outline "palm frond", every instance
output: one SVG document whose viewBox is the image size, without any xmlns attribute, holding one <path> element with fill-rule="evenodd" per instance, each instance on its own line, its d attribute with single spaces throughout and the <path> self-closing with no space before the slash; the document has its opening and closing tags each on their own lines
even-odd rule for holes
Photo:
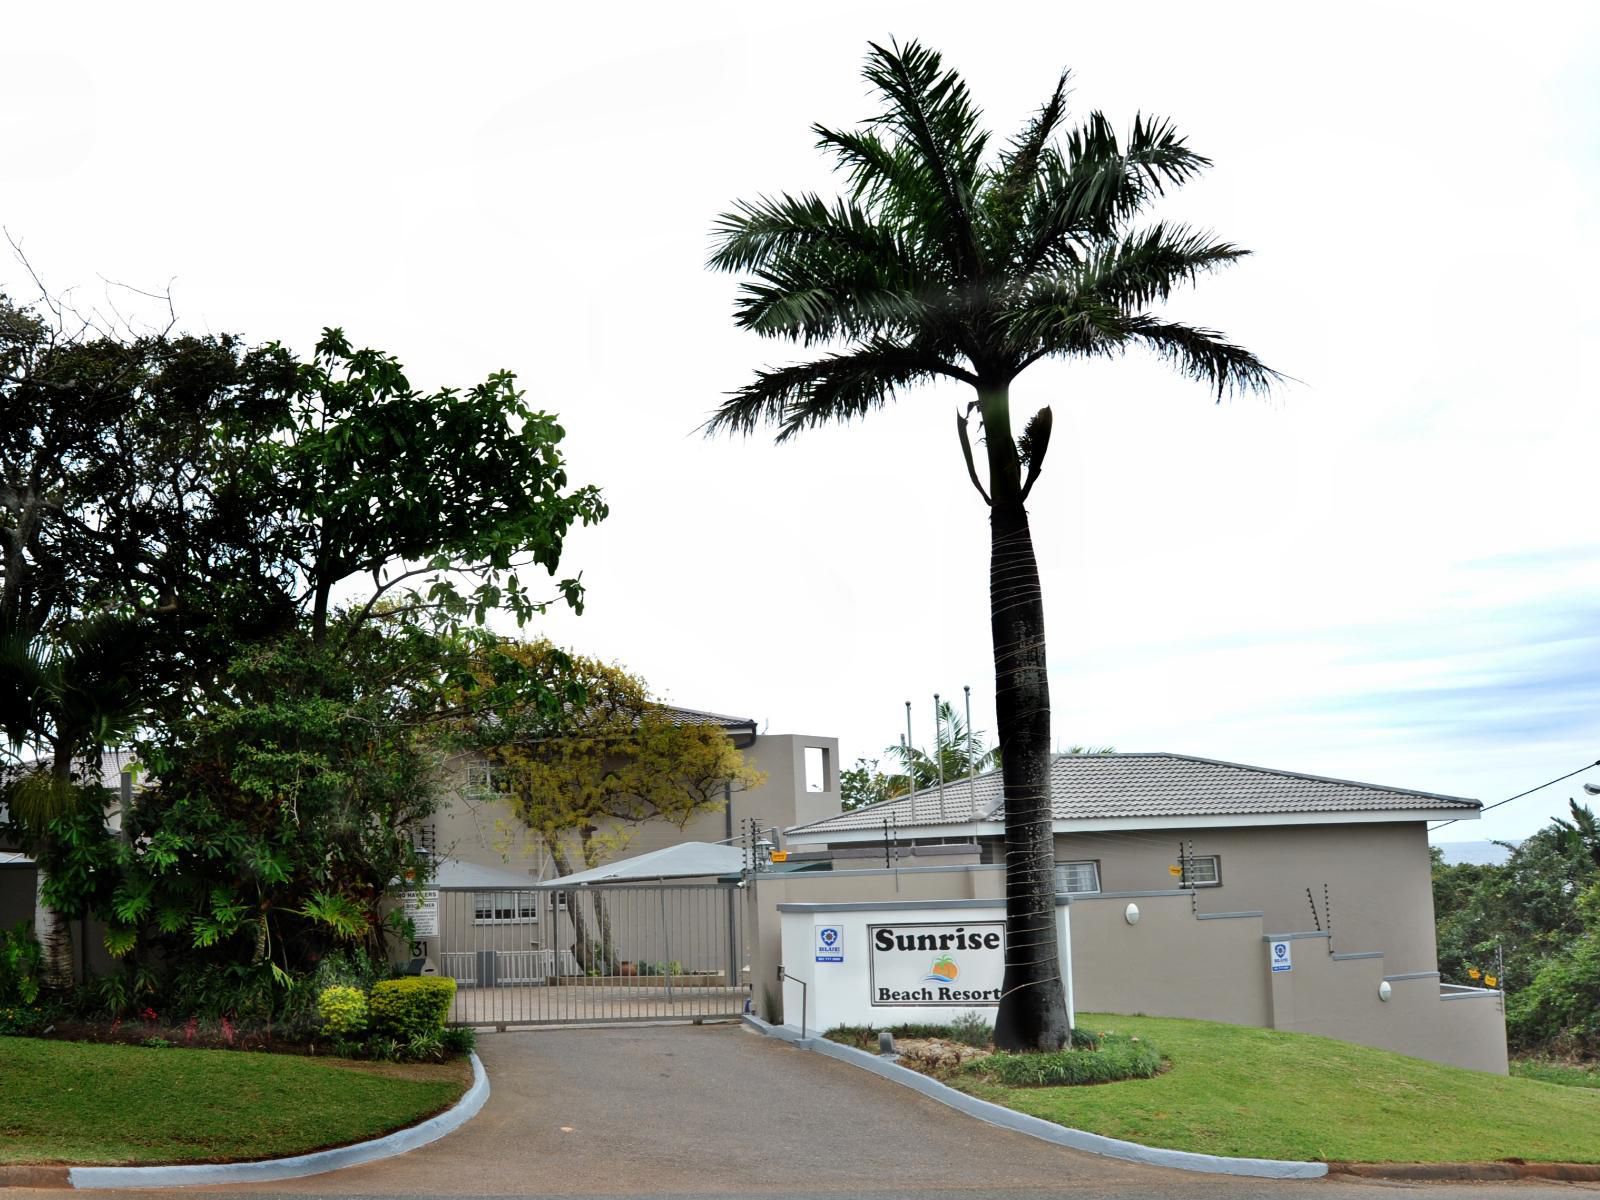
<svg viewBox="0 0 1600 1200">
<path fill-rule="evenodd" d="M 1153 350 L 1183 375 L 1207 384 L 1214 389 L 1219 402 L 1227 393 L 1266 393 L 1285 377 L 1268 367 L 1252 352 L 1231 342 L 1219 331 L 1141 316 L 1129 321 L 1129 337 Z"/>
<path fill-rule="evenodd" d="M 1211 234 L 1182 226 L 1159 223 L 1114 243 L 1090 259 L 1083 270 L 1078 286 L 1083 290 L 1130 308 L 1142 308 L 1156 301 L 1166 301 L 1178 286 L 1195 282 L 1201 275 L 1227 266 L 1251 253 L 1230 243 L 1213 240 Z"/>
<path fill-rule="evenodd" d="M 1028 266 L 1046 263 L 1063 251 L 1111 237 L 1155 194 L 1183 184 L 1211 164 L 1209 159 L 1191 150 L 1169 121 L 1137 115 L 1125 148 L 1106 117 L 1097 110 L 1067 137 L 1066 153 L 1059 164 L 1049 164 L 1041 185 L 1047 199 L 1038 206 L 1030 232 L 1032 245 L 1024 260 Z"/>
<path fill-rule="evenodd" d="M 846 422 L 882 407 L 902 388 L 942 375 L 962 377 L 966 374 L 919 347 L 878 338 L 850 352 L 832 354 L 813 361 L 757 372 L 756 378 L 721 404 L 702 428 L 708 436 L 727 431 L 748 435 L 762 425 L 777 426 L 776 442 L 783 443 L 803 430 L 834 422 Z"/>
<path fill-rule="evenodd" d="M 1008 255 L 1012 241 L 1025 223 L 1029 198 L 1038 190 L 1041 166 L 1048 160 L 1057 160 L 1059 153 L 1051 143 L 1066 113 L 1067 85 L 1071 74 L 1063 69 L 1052 93 L 1035 115 L 1000 155 L 998 166 L 984 193 L 984 206 L 989 216 L 991 256 Z"/>
<path fill-rule="evenodd" d="M 871 43 L 864 77 L 889 101 L 885 111 L 869 119 L 870 124 L 890 131 L 894 141 L 913 148 L 940 201 L 944 219 L 941 240 L 947 245 L 953 265 L 965 278 L 975 278 L 980 266 L 973 208 L 987 135 L 979 125 L 981 114 L 973 104 L 965 84 L 957 72 L 943 67 L 941 55 L 914 41 L 903 46 Z"/>
<path fill-rule="evenodd" d="M 916 262 L 915 250 L 893 230 L 885 227 L 855 203 L 841 199 L 830 205 L 814 194 L 784 195 L 737 203 L 732 211 L 720 215 L 713 227 L 714 250 L 706 265 L 712 269 L 731 272 L 759 269 L 801 253 L 863 259 L 884 269 L 913 273 Z"/>
</svg>

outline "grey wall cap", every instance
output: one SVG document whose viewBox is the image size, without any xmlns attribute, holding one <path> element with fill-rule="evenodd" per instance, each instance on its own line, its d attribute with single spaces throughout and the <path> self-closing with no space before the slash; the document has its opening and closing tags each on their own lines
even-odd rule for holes
<svg viewBox="0 0 1600 1200">
<path fill-rule="evenodd" d="M 922 873 L 1001 872 L 1005 870 L 1004 864 L 953 864 L 882 868 L 852 868 L 844 870 L 835 869 L 828 874 L 836 876 L 863 876 Z"/>
<path fill-rule="evenodd" d="M 304 1177 L 397 1156 L 432 1142 L 459 1128 L 477 1114 L 489 1097 L 491 1085 L 476 1052 L 471 1055 L 473 1082 L 452 1108 L 419 1124 L 384 1136 L 347 1146 L 297 1156 L 251 1162 L 130 1167 L 71 1167 L 67 1175 L 73 1188 L 164 1188 L 208 1184 L 232 1184 L 275 1181 Z"/>
<path fill-rule="evenodd" d="M 1341 961 L 1372 959 L 1380 959 L 1384 957 L 1384 951 L 1373 951 L 1369 952 L 1353 952 L 1333 953 L 1331 956 L 1334 961 Z"/>
<path fill-rule="evenodd" d="M 826 913 L 868 911 L 918 911 L 932 909 L 960 909 L 1005 908 L 1005 898 L 989 899 L 915 900 L 874 902 L 787 902 L 776 905 L 778 912 L 813 912 Z M 1055 901 L 1057 908 L 1069 906 L 1071 899 L 1065 895 L 1057 895 Z"/>
<path fill-rule="evenodd" d="M 1193 894 L 1193 889 L 1163 889 L 1161 890 L 1134 890 L 1106 891 L 1095 893 L 1078 893 L 1078 897 L 1083 900 L 1116 899 L 1130 899 L 1154 897 L 1186 897 Z"/>
<path fill-rule="evenodd" d="M 1326 1163 L 1249 1158 L 1235 1158 L 1151 1147 L 1063 1126 L 972 1097 L 884 1057 L 817 1037 L 801 1039 L 793 1026 L 775 1026 L 747 1014 L 742 1020 L 758 1031 L 855 1066 L 916 1091 L 929 1098 L 984 1122 L 1072 1149 L 1131 1162 L 1207 1173 L 1279 1179 L 1321 1178 L 1329 1172 Z"/>
<path fill-rule="evenodd" d="M 1331 938 L 1331 932 L 1292 932 L 1287 933 L 1263 934 L 1261 940 L 1266 943 L 1319 938 Z"/>
<path fill-rule="evenodd" d="M 1384 981 L 1391 982 L 1404 982 L 1426 980 L 1437 980 L 1439 976 L 1439 971 L 1430 971 L 1410 972 L 1383 976 Z"/>
<path fill-rule="evenodd" d="M 1248 911 L 1209 913 L 1195 913 L 1196 920 L 1216 920 L 1254 918 L 1264 918 L 1264 910 L 1250 910 Z"/>
<path fill-rule="evenodd" d="M 1497 989 L 1474 989 L 1456 992 L 1442 992 L 1439 997 L 1440 1001 L 1471 1000 L 1493 998 L 1499 998 L 1503 997 L 1503 992 Z"/>
</svg>

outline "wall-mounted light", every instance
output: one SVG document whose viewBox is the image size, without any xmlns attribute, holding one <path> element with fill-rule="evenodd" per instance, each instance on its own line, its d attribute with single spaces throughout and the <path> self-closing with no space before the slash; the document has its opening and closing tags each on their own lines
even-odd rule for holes
<svg viewBox="0 0 1600 1200">
<path fill-rule="evenodd" d="M 1130 926 L 1135 925 L 1139 922 L 1141 914 L 1137 905 L 1130 902 L 1126 907 L 1124 915 L 1126 921 Z"/>
<path fill-rule="evenodd" d="M 1378 996 L 1381 1001 L 1386 1002 L 1391 998 L 1392 990 L 1391 985 L 1386 979 L 1380 983 L 1378 990 Z"/>
</svg>

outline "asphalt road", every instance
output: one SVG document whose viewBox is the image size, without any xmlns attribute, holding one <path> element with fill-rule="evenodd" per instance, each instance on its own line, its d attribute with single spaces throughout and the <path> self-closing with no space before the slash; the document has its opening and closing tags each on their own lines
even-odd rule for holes
<svg viewBox="0 0 1600 1200">
<path fill-rule="evenodd" d="M 731 1026 L 633 1026 L 486 1034 L 479 1048 L 493 1087 L 489 1104 L 466 1128 L 406 1156 L 318 1177 L 250 1188 L 184 1190 L 195 1196 L 484 1197 L 650 1197 L 667 1200 L 741 1195 L 803 1200 L 859 1196 L 882 1200 L 930 1196 L 945 1200 L 1033 1200 L 1047 1196 L 1145 1197 L 1172 1200 L 1214 1197 L 1378 1200 L 1398 1187 L 1442 1200 L 1507 1195 L 1527 1199 L 1600 1192 L 1600 1185 L 1410 1185 L 1335 1181 L 1281 1182 L 1210 1176 L 1138 1166 L 1076 1152 L 989 1126 L 858 1069 Z M 147 1192 L 102 1192 L 105 1197 L 151 1194 Z"/>
</svg>

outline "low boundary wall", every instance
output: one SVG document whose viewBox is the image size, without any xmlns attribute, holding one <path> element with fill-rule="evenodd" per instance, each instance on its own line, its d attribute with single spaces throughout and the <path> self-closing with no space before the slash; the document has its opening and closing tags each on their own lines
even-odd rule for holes
<svg viewBox="0 0 1600 1200">
<path fill-rule="evenodd" d="M 1318 931 L 1268 931 L 1261 912 L 1196 913 L 1192 891 L 1115 892 L 1070 897 L 1074 1001 L 1077 1010 L 1194 1018 L 1316 1034 L 1390 1050 L 1440 1063 L 1500 1074 L 1508 1073 L 1503 998 L 1499 991 L 1460 988 L 1442 992 L 1436 972 L 1386 973 L 1381 949 L 1332 954 L 1328 934 Z M 783 992 L 774 984 L 780 956 L 778 904 L 923 900 L 1000 899 L 1004 889 L 1003 868 L 995 866 L 802 873 L 757 878 L 750 889 L 758 933 L 752 952 L 755 1006 L 763 1019 L 780 1024 L 786 1019 Z M 1290 942 L 1290 970 L 1273 971 L 1268 957 L 1272 941 Z"/>
</svg>

